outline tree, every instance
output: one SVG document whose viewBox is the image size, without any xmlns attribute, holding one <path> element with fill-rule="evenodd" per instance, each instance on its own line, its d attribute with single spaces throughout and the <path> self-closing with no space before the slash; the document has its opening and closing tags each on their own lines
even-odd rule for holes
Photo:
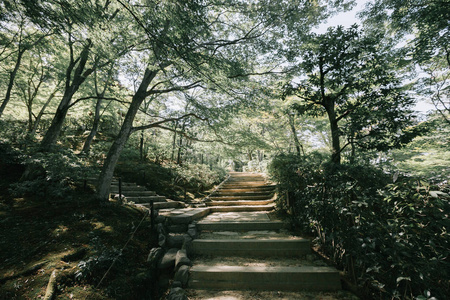
<svg viewBox="0 0 450 300">
<path fill-rule="evenodd" d="M 450 34 L 448 21 L 450 18 L 449 4 L 447 0 L 413 0 L 409 1 L 393 0 L 376 0 L 369 4 L 365 10 L 361 14 L 369 28 L 376 28 L 383 24 L 389 28 L 400 41 L 402 37 L 408 36 L 405 47 L 409 48 L 414 63 L 419 66 L 428 76 L 422 78 L 418 80 L 418 91 L 426 97 L 433 103 L 437 110 L 446 122 L 450 124 L 449 74 L 450 66 Z M 412 34 L 413 38 L 409 38 Z"/>
<path fill-rule="evenodd" d="M 348 29 L 341 27 L 331 28 L 323 35 L 312 35 L 310 42 L 300 51 L 303 55 L 300 68 L 305 72 L 305 76 L 299 78 L 299 83 L 290 83 L 285 86 L 283 97 L 292 96 L 298 97 L 300 101 L 295 107 L 299 113 L 314 116 L 327 115 L 329 123 L 332 141 L 332 154 L 331 161 L 338 164 L 341 162 L 341 153 L 347 145 L 354 143 L 363 148 L 383 150 L 401 146 L 413 137 L 410 131 L 403 130 L 412 124 L 412 118 L 411 111 L 407 109 L 413 104 L 413 100 L 402 91 L 399 80 L 395 74 L 395 55 L 380 35 L 363 35 L 355 25 Z M 347 137 L 347 143 L 341 147 L 341 137 Z"/>
<path fill-rule="evenodd" d="M 119 15 L 117 6 L 108 0 L 92 2 L 88 1 L 67 1 L 42 0 L 38 1 L 24 1 L 28 17 L 39 27 L 52 29 L 58 33 L 58 37 L 66 42 L 68 55 L 65 74 L 63 95 L 50 126 L 41 143 L 41 148 L 46 151 L 50 150 L 57 141 L 69 109 L 76 103 L 72 101 L 74 96 L 89 77 L 97 70 L 107 66 L 126 53 L 131 46 L 126 36 L 126 26 L 122 23 L 124 19 Z"/>
<path fill-rule="evenodd" d="M 6 60 L 10 60 L 13 67 L 9 72 L 8 84 L 6 89 L 6 93 L 0 106 L 0 119 L 11 98 L 13 88 L 18 71 L 21 65 L 24 53 L 40 43 L 48 36 L 52 34 L 51 31 L 45 30 L 42 31 L 34 27 L 30 26 L 30 21 L 25 15 L 24 8 L 17 2 L 6 1 L 2 4 L 5 6 L 0 8 L 5 11 L 0 20 L 0 29 L 5 33 L 0 33 L 0 46 L 4 47 L 0 51 L 0 61 Z"/>
</svg>

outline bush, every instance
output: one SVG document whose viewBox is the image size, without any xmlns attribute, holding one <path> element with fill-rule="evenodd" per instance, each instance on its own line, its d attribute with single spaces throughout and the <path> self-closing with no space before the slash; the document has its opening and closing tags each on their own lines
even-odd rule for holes
<svg viewBox="0 0 450 300">
<path fill-rule="evenodd" d="M 70 150 L 58 148 L 55 152 L 36 152 L 26 155 L 24 164 L 26 168 L 19 182 L 11 184 L 10 191 L 13 196 L 24 196 L 22 195 L 34 196 L 38 198 L 51 199 L 60 199 L 68 195 L 71 190 L 78 185 L 79 187 L 85 178 L 92 177 L 93 169 L 86 166 L 84 161 Z"/>
<path fill-rule="evenodd" d="M 377 287 L 377 296 L 387 299 L 394 299 L 431 296 L 444 299 L 449 295 L 450 261 L 450 222 L 448 218 L 450 207 L 448 198 L 434 198 L 430 196 L 429 188 L 421 182 L 408 178 L 401 178 L 393 183 L 391 177 L 376 168 L 366 165 L 335 165 L 320 162 L 320 156 L 302 158 L 286 155 L 275 157 L 269 168 L 274 179 L 279 182 L 280 194 L 288 194 L 294 201 L 294 209 L 293 222 L 308 232 L 314 232 L 323 251 L 333 259 L 338 266 L 348 271 L 354 281 L 363 286 Z"/>
</svg>

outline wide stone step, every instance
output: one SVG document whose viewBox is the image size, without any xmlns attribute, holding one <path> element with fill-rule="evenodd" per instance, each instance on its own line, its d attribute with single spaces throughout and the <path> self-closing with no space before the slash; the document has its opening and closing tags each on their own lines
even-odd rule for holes
<svg viewBox="0 0 450 300">
<path fill-rule="evenodd" d="M 197 223 L 197 229 L 201 231 L 251 231 L 274 230 L 279 230 L 289 228 L 289 224 L 284 222 L 278 221 L 256 222 L 209 222 L 201 221 Z"/>
<path fill-rule="evenodd" d="M 160 210 L 158 213 L 168 219 L 171 224 L 188 224 L 195 220 L 197 220 L 204 217 L 210 213 L 210 208 L 187 208 L 183 209 L 174 209 Z"/>
<path fill-rule="evenodd" d="M 181 208 L 185 207 L 185 204 L 183 202 L 175 201 L 168 201 L 166 202 L 158 202 L 154 203 L 154 209 L 160 209 L 177 208 Z M 150 203 L 143 203 L 139 205 L 141 205 L 145 207 L 150 209 Z"/>
<path fill-rule="evenodd" d="M 239 186 L 221 186 L 219 190 L 218 188 L 218 192 L 254 192 L 273 191 L 276 187 L 276 185 L 264 185 L 262 186 L 251 187 Z"/>
<path fill-rule="evenodd" d="M 211 212 L 241 212 L 262 211 L 269 211 L 274 209 L 275 205 L 272 205 L 268 204 L 270 205 L 265 205 L 245 206 L 244 205 L 238 206 L 210 206 Z"/>
<path fill-rule="evenodd" d="M 266 181 L 265 178 L 261 177 L 235 177 L 237 178 L 232 177 L 228 179 L 227 182 L 264 182 Z"/>
<path fill-rule="evenodd" d="M 263 239 L 257 240 L 247 239 L 237 239 L 209 240 L 197 239 L 192 242 L 192 250 L 194 254 L 201 255 L 228 256 L 233 256 L 270 257 L 294 257 L 303 256 L 311 253 L 310 245 L 310 241 L 306 239 Z"/>
<path fill-rule="evenodd" d="M 257 201 L 253 200 L 230 201 L 229 200 L 227 201 L 214 201 L 206 202 L 206 205 L 209 206 L 232 206 L 251 205 L 267 205 L 274 202 L 272 201 L 274 200 L 261 200 Z"/>
<path fill-rule="evenodd" d="M 222 187 L 235 186 L 243 186 L 248 187 L 261 186 L 265 186 L 266 184 L 265 182 L 261 181 L 250 181 L 246 182 L 240 181 L 228 181 L 224 183 L 223 183 Z"/>
<path fill-rule="evenodd" d="M 133 202 L 136 203 L 149 203 L 150 201 L 159 202 L 166 202 L 166 200 L 165 196 L 144 196 L 140 197 L 134 196 L 136 197 L 126 197 L 127 201 Z"/>
<path fill-rule="evenodd" d="M 190 269 L 189 288 L 208 289 L 227 289 L 238 290 L 242 289 L 263 290 L 297 291 L 306 290 L 335 291 L 341 289 L 339 272 L 335 268 L 325 267 L 306 266 L 298 267 L 280 267 L 258 266 L 209 266 L 195 265 Z"/>
<path fill-rule="evenodd" d="M 217 201 L 228 201 L 247 200 L 266 200 L 270 199 L 275 195 L 272 193 L 268 193 L 266 194 L 254 196 L 215 196 L 209 197 L 210 200 Z"/>
<path fill-rule="evenodd" d="M 263 191 L 265 190 L 260 190 L 240 191 L 234 192 L 227 190 L 223 190 L 219 189 L 212 195 L 215 196 L 258 196 L 272 194 L 275 192 L 273 190 L 269 190 Z"/>
</svg>

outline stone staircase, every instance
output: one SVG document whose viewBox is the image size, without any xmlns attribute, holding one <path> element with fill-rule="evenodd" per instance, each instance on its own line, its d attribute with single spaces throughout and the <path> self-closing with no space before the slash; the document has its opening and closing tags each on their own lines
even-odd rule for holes
<svg viewBox="0 0 450 300">
<path fill-rule="evenodd" d="M 336 291 L 341 289 L 339 272 L 335 268 L 329 267 L 311 252 L 310 241 L 304 238 L 293 236 L 287 229 L 287 224 L 278 220 L 270 220 L 268 212 L 274 208 L 274 185 L 267 183 L 262 175 L 249 173 L 231 173 L 229 180 L 220 187 L 209 199 L 208 205 L 211 209 L 211 214 L 196 223 L 197 229 L 200 233 L 199 237 L 193 240 L 189 254 L 193 259 L 188 285 L 188 294 L 194 295 L 189 299 L 207 299 L 200 296 L 199 291 L 212 289 L 217 291 L 236 290 L 280 291 Z"/>
<path fill-rule="evenodd" d="M 231 172 L 228 180 L 217 190 L 211 195 L 206 203 L 207 207 L 211 207 L 211 212 L 252 211 L 269 211 L 274 208 L 275 192 L 275 185 L 267 184 L 264 177 L 259 174 L 245 173 Z"/>
<path fill-rule="evenodd" d="M 122 195 L 126 200 L 128 202 L 133 202 L 138 205 L 148 208 L 150 208 L 150 202 L 153 201 L 155 209 L 163 209 L 180 208 L 184 208 L 185 204 L 182 202 L 170 200 L 163 196 L 158 195 L 153 191 L 148 191 L 145 187 L 137 185 L 136 183 L 128 183 L 122 182 L 121 191 Z M 119 180 L 115 177 L 111 183 L 110 193 L 113 197 L 112 198 L 118 199 L 119 195 Z"/>
</svg>

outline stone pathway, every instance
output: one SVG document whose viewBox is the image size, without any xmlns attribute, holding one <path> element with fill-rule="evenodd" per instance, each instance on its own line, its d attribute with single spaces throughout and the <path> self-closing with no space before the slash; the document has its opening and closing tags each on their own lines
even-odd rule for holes
<svg viewBox="0 0 450 300">
<path fill-rule="evenodd" d="M 269 219 L 268 212 L 274 208 L 274 186 L 266 182 L 262 175 L 249 173 L 231 173 L 229 180 L 211 197 L 208 205 L 210 214 L 197 222 L 196 226 L 200 233 L 199 237 L 193 240 L 189 255 L 193 260 L 193 266 L 191 267 L 187 293 L 189 299 L 354 299 L 358 298 L 341 290 L 339 271 L 328 266 L 311 252 L 309 240 L 293 235 L 286 229 L 287 225 L 283 221 Z"/>
</svg>

